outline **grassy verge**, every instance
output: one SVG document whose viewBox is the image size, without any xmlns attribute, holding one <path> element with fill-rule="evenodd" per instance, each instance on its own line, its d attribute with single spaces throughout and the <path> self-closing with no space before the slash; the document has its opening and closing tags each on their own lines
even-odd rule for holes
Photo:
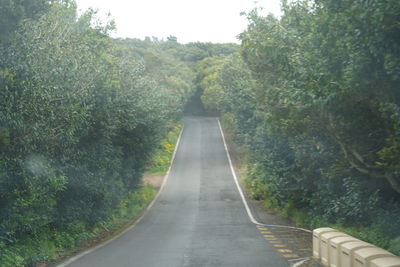
<svg viewBox="0 0 400 267">
<path fill-rule="evenodd" d="M 131 225 L 142 215 L 144 210 L 154 198 L 158 192 L 154 188 L 148 185 L 144 185 L 130 192 L 119 204 L 116 210 L 111 214 L 107 220 L 99 222 L 92 227 L 89 227 L 82 222 L 78 221 L 72 223 L 62 231 L 57 230 L 49 227 L 45 232 L 38 233 L 33 237 L 28 237 L 14 242 L 12 246 L 7 246 L 0 241 L 0 267 L 7 267 L 38 266 L 51 266 L 65 258 L 88 248 L 92 247 L 113 237 Z M 169 167 L 174 149 L 182 126 L 175 125 L 160 144 L 147 168 L 147 175 L 158 175 L 166 173 Z"/>
<path fill-rule="evenodd" d="M 166 137 L 162 141 L 159 146 L 156 150 L 153 157 L 150 162 L 146 172 L 147 175 L 158 175 L 163 174 L 167 172 L 171 162 L 173 153 L 180 133 L 182 129 L 182 125 L 177 124 L 169 131 Z"/>
<path fill-rule="evenodd" d="M 376 225 L 365 226 L 355 222 L 350 225 L 340 222 L 340 219 L 334 223 L 325 221 L 321 217 L 311 216 L 306 207 L 300 209 L 291 201 L 287 201 L 282 207 L 274 197 L 269 194 L 267 185 L 257 178 L 262 175 L 257 175 L 258 168 L 248 163 L 247 158 L 249 153 L 245 147 L 237 144 L 235 141 L 235 123 L 229 115 L 221 117 L 221 122 L 229 147 L 234 147 L 236 152 L 234 156 L 236 165 L 240 166 L 239 168 L 243 170 L 242 180 L 246 190 L 251 198 L 262 201 L 265 209 L 267 211 L 290 220 L 294 225 L 311 229 L 322 227 L 330 227 L 348 234 L 352 236 L 388 250 L 393 253 L 400 256 L 400 237 L 389 237 L 382 232 L 382 226 Z"/>
<path fill-rule="evenodd" d="M 90 228 L 82 222 L 78 221 L 70 224 L 62 231 L 57 230 L 49 227 L 45 232 L 39 233 L 34 237 L 27 237 L 14 242 L 12 246 L 7 246 L 3 243 L 0 243 L 0 266 L 4 267 L 35 266 L 45 266 L 53 264 L 55 260 L 63 259 L 65 256 L 73 254 L 108 239 L 118 233 L 120 229 L 125 227 L 141 215 L 143 211 L 156 195 L 156 191 L 152 188 L 148 186 L 143 186 L 134 191 L 129 193 L 127 197 L 121 201 L 118 207 L 108 220 L 100 222 Z"/>
</svg>

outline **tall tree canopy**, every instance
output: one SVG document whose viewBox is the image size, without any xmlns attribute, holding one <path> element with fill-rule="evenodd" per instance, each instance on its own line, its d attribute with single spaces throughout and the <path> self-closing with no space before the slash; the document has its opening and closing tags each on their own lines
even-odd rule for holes
<svg viewBox="0 0 400 267">
<path fill-rule="evenodd" d="M 390 237 L 400 235 L 399 229 L 393 225 L 400 225 L 400 97 L 400 68 L 400 2 L 391 0 L 354 1 L 348 0 L 282 1 L 284 15 L 279 19 L 270 15 L 262 17 L 256 9 L 247 14 L 249 22 L 247 30 L 240 34 L 241 44 L 241 58 L 228 58 L 214 65 L 215 72 L 207 83 L 203 99 L 206 107 L 217 109 L 236 131 L 238 140 L 249 148 L 251 162 L 248 174 L 251 179 L 254 193 L 257 198 L 267 199 L 272 206 L 288 209 L 293 206 L 307 211 L 311 218 L 321 218 L 325 221 L 351 223 L 357 221 L 375 225 Z"/>
</svg>

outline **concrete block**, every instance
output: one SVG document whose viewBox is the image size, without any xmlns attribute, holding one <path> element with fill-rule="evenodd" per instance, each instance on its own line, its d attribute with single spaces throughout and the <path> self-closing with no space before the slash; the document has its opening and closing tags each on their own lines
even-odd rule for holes
<svg viewBox="0 0 400 267">
<path fill-rule="evenodd" d="M 320 238 L 323 233 L 332 232 L 337 232 L 336 230 L 331 228 L 325 227 L 321 228 L 318 228 L 313 230 L 313 257 L 317 259 L 320 259 L 321 257 L 320 253 L 321 245 Z"/>
<path fill-rule="evenodd" d="M 337 231 L 335 232 L 326 232 L 321 234 L 320 237 L 320 253 L 321 263 L 325 266 L 329 266 L 330 264 L 329 244 L 331 239 L 337 237 L 347 236 L 347 235 L 341 232 Z"/>
<path fill-rule="evenodd" d="M 341 237 L 336 237 L 331 239 L 329 243 L 329 249 L 328 249 L 330 260 L 330 267 L 341 267 L 340 261 L 341 249 L 341 245 L 348 242 L 361 241 L 351 236 L 339 236 Z"/>
<path fill-rule="evenodd" d="M 400 267 L 400 257 L 384 257 L 382 258 L 372 259 L 370 266 L 373 267 Z"/>
<path fill-rule="evenodd" d="M 394 256 L 393 254 L 383 249 L 376 247 L 372 247 L 370 248 L 364 248 L 354 251 L 354 255 L 353 266 L 356 267 L 370 267 L 370 264 L 373 259 L 385 257 L 390 256 Z"/>
<path fill-rule="evenodd" d="M 354 267 L 353 265 L 354 259 L 354 255 L 355 251 L 356 251 L 363 248 L 374 247 L 373 245 L 362 241 L 355 241 L 353 242 L 348 242 L 341 245 L 340 264 L 341 267 Z"/>
</svg>

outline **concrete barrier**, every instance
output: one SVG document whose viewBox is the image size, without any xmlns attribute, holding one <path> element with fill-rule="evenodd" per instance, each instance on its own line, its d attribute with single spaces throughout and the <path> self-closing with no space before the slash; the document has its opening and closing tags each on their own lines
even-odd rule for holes
<svg viewBox="0 0 400 267">
<path fill-rule="evenodd" d="M 378 258 L 371 261 L 371 267 L 400 267 L 400 257 L 385 257 L 381 258 Z"/>
<path fill-rule="evenodd" d="M 362 241 L 331 228 L 324 227 L 313 230 L 313 257 L 321 262 L 324 266 L 335 267 L 400 267 L 400 258 L 387 251 L 366 242 Z"/>
<path fill-rule="evenodd" d="M 375 247 L 373 245 L 359 240 L 352 242 L 344 243 L 341 247 L 340 261 L 341 267 L 355 267 L 353 266 L 354 258 L 354 253 L 359 249 L 371 247 Z"/>
<path fill-rule="evenodd" d="M 356 251 L 355 252 L 353 264 L 354 267 L 370 267 L 370 264 L 373 259 L 385 257 L 390 256 L 395 256 L 387 251 L 380 248 L 374 247 L 370 247 L 372 248 L 366 248 L 360 249 Z"/>
<path fill-rule="evenodd" d="M 338 232 L 334 229 L 326 227 L 322 228 L 318 228 L 314 230 L 313 231 L 313 257 L 319 260 L 321 259 L 320 250 L 321 252 L 321 244 L 320 240 L 321 236 L 323 233 L 332 232 Z"/>
<path fill-rule="evenodd" d="M 359 240 L 353 237 L 349 236 L 342 236 L 340 237 L 336 237 L 330 240 L 329 248 L 328 249 L 330 256 L 330 267 L 341 267 L 340 261 L 341 249 L 341 245 L 345 243 L 350 242 L 359 241 Z"/>
<path fill-rule="evenodd" d="M 343 237 L 347 236 L 347 235 L 341 232 L 336 231 L 334 232 L 326 232 L 322 234 L 321 233 L 320 240 L 321 244 L 320 248 L 320 256 L 322 264 L 326 266 L 330 266 L 331 261 L 330 257 L 329 248 L 330 244 L 330 240 L 337 237 Z"/>
</svg>

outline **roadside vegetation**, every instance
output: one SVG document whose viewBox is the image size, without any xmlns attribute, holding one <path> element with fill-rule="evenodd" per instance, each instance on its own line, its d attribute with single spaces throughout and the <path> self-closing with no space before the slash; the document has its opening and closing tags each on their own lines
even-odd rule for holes
<svg viewBox="0 0 400 267">
<path fill-rule="evenodd" d="M 30 266 L 57 258 L 87 242 L 101 237 L 105 231 L 116 229 L 138 216 L 156 194 L 153 188 L 142 184 L 143 174 L 159 175 L 167 171 L 180 129 L 179 122 L 183 113 L 217 115 L 246 156 L 246 183 L 255 199 L 263 200 L 266 207 L 294 220 L 297 224 L 311 228 L 328 225 L 400 254 L 400 28 L 399 24 L 400 4 L 397 0 L 352 1 L 348 0 L 312 0 L 282 1 L 284 13 L 281 18 L 261 15 L 258 9 L 245 14 L 249 22 L 247 30 L 240 34 L 241 45 L 202 43 L 180 44 L 175 36 L 162 40 L 149 36 L 144 40 L 110 38 L 115 25 L 111 19 L 108 23 L 99 22 L 93 9 L 79 16 L 74 1 L 53 0 L 15 1 L 1 3 L 0 16 L 0 182 L 0 266 Z"/>
<path fill-rule="evenodd" d="M 102 25 L 96 22 L 95 13 L 90 10 L 78 18 L 74 2 L 43 1 L 36 14 L 27 15 L 31 11 L 29 2 L 16 2 L 1 14 L 20 10 L 21 21 L 16 28 L 1 35 L 0 58 L 0 239 L 0 266 L 29 266 L 36 262 L 54 259 L 86 239 L 94 237 L 124 220 L 136 217 L 155 195 L 154 189 L 142 186 L 141 179 L 147 165 L 158 145 L 178 119 L 184 106 L 192 91 L 191 70 L 176 59 L 162 57 L 162 53 L 149 46 L 145 49 L 127 40 L 115 40 L 107 36 L 113 27 L 112 22 Z M 140 51 L 156 54 L 158 66 L 148 67 L 155 62 L 141 56 Z M 163 62 L 173 65 L 176 69 L 164 67 Z"/>
<path fill-rule="evenodd" d="M 239 53 L 223 58 L 210 59 L 201 83 L 203 91 L 202 99 L 207 109 L 222 116 L 222 121 L 235 135 L 235 141 L 246 149 L 247 183 L 254 198 L 264 201 L 266 207 L 294 220 L 297 224 L 310 227 L 331 226 L 387 249 L 399 255 L 400 251 L 400 47 L 399 23 L 400 1 L 301 0 L 297 1 L 282 1 L 284 15 L 280 18 L 261 15 L 259 10 L 254 10 L 246 14 L 249 21 L 247 30 L 240 34 L 241 48 Z"/>
<path fill-rule="evenodd" d="M 209 56 L 232 53 L 239 46 L 231 44 L 205 44 L 201 43 L 179 44 L 176 37 L 160 40 L 154 37 L 143 40 L 133 39 L 116 39 L 109 37 L 115 26 L 113 21 L 100 22 L 92 9 L 79 16 L 74 1 L 58 1 L 37 0 L 33 1 L 8 1 L 1 3 L 0 18 L 2 24 L 0 34 L 0 266 L 34 266 L 39 262 L 48 262 L 102 239 L 139 216 L 156 194 L 155 189 L 142 184 L 143 173 L 162 174 L 167 170 L 177 137 L 180 131 L 179 121 L 185 108 L 190 109 L 188 103 L 199 91 L 195 84 L 196 75 L 193 68 L 197 61 Z"/>
<path fill-rule="evenodd" d="M 146 169 L 146 173 L 149 175 L 155 175 L 164 174 L 167 172 L 171 162 L 176 143 L 177 143 L 179 135 L 183 127 L 181 124 L 178 124 L 172 128 L 168 133 L 166 137 L 162 140 L 159 146 L 155 151 L 149 163 L 149 165 Z"/>
</svg>

